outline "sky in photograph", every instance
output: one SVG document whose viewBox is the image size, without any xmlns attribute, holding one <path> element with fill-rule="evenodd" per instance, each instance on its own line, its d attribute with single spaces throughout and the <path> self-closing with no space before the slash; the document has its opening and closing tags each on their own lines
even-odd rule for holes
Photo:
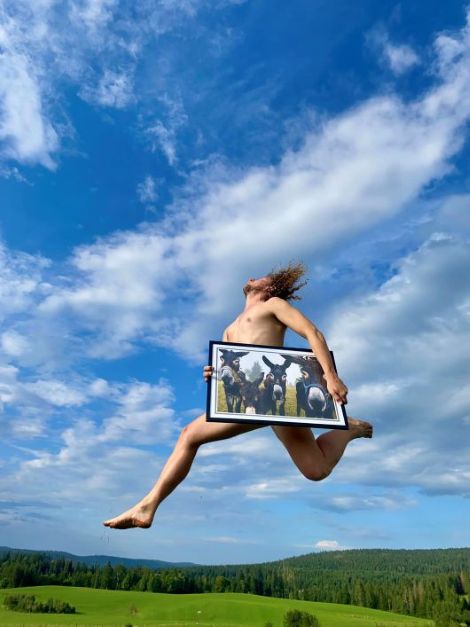
<svg viewBox="0 0 470 627">
<path fill-rule="evenodd" d="M 422 548 L 470 546 L 470 488 L 470 215 L 470 6 L 461 1 L 333 0 L 0 0 L 0 545 L 213 564 L 259 562 L 333 548 Z M 338 468 L 321 483 L 302 477 L 270 427 L 201 447 L 189 476 L 159 509 L 151 530 L 110 531 L 100 523 L 130 507 L 150 489 L 184 426 L 205 410 L 206 388 L 202 375 L 210 340 L 217 340 L 244 305 L 242 287 L 248 277 L 258 277 L 293 260 L 307 263 L 310 278 L 297 305 L 325 335 L 349 392 L 348 413 L 375 423 L 375 438 L 352 442 Z M 286 346 L 307 347 L 302 337 L 288 332 Z"/>
</svg>

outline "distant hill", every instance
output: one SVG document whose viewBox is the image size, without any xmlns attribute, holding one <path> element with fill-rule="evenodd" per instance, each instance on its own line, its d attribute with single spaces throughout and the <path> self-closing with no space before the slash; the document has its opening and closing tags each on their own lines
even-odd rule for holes
<svg viewBox="0 0 470 627">
<path fill-rule="evenodd" d="M 66 552 L 49 550 L 34 550 L 13 548 L 0 546 L 0 557 L 9 552 L 13 554 L 29 554 L 38 553 L 46 555 L 53 559 L 68 559 L 75 563 L 104 566 L 108 563 L 114 566 L 120 564 L 126 567 L 145 567 L 156 570 L 173 568 L 224 569 L 237 568 L 241 566 L 273 566 L 288 567 L 303 571 L 332 571 L 369 573 L 378 572 L 392 572 L 396 574 L 425 574 L 466 571 L 470 570 L 470 548 L 420 549 L 356 549 L 336 551 L 313 552 L 302 555 L 261 563 L 240 564 L 228 565 L 224 564 L 208 566 L 191 562 L 171 562 L 159 560 L 131 558 L 103 555 L 80 556 Z"/>
<path fill-rule="evenodd" d="M 440 549 L 357 549 L 311 553 L 270 562 L 269 565 L 278 565 L 311 572 L 329 572 L 334 571 L 363 573 L 361 574 L 382 572 L 392 573 L 396 575 L 415 575 L 445 573 L 458 573 L 462 571 L 470 572 L 470 548 L 444 548 Z"/>
<path fill-rule="evenodd" d="M 182 568 L 199 566 L 191 562 L 169 562 L 160 560 L 140 559 L 127 558 L 115 556 L 98 555 L 80 556 L 66 552 L 49 550 L 34 550 L 13 548 L 0 546 L 0 558 L 7 553 L 16 554 L 43 554 L 48 556 L 52 559 L 65 559 L 70 560 L 75 563 L 79 563 L 102 566 L 108 563 L 114 566 L 119 564 L 128 567 L 146 567 L 152 569 Z"/>
</svg>

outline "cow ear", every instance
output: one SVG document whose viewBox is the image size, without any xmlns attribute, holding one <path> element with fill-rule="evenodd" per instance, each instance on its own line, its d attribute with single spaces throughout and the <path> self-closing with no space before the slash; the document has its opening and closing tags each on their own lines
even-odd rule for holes
<svg viewBox="0 0 470 627">
<path fill-rule="evenodd" d="M 273 364 L 265 355 L 262 355 L 262 359 L 266 365 L 270 368 L 272 368 Z"/>
<path fill-rule="evenodd" d="M 238 352 L 236 353 L 236 357 L 240 358 L 249 354 L 249 352 L 247 351 L 245 352 Z"/>
</svg>

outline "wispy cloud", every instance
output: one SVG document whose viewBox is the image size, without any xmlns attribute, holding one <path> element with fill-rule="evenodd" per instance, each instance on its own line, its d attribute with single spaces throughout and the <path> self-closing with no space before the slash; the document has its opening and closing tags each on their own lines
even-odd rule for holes
<svg viewBox="0 0 470 627">
<path fill-rule="evenodd" d="M 342 494 L 329 497 L 323 501 L 320 506 L 334 511 L 345 512 L 351 512 L 359 510 L 397 510 L 411 507 L 416 505 L 416 501 L 407 496 L 402 493 L 392 493 L 367 495 L 359 494 Z"/>
<path fill-rule="evenodd" d="M 86 85 L 81 89 L 80 96 L 84 99 L 102 106 L 120 109 L 127 107 L 134 99 L 132 71 L 128 73 L 123 71 L 117 72 L 106 68 L 101 78 L 96 86 Z"/>
<path fill-rule="evenodd" d="M 381 56 L 384 63 L 398 76 L 403 74 L 421 62 L 420 58 L 413 48 L 406 44 L 399 44 L 391 42 L 389 37 L 385 30 L 379 28 L 369 34 L 368 39 L 374 49 L 378 51 Z"/>
<path fill-rule="evenodd" d="M 158 0 L 153 3 L 142 3 L 136 7 L 124 0 L 73 0 L 69 3 L 17 1 L 3 0 L 0 4 L 0 41 L 2 48 L 0 59 L 0 100 L 1 110 L 0 139 L 2 143 L 0 158 L 31 164 L 39 164 L 51 170 L 56 168 L 64 129 L 60 104 L 59 86 L 72 86 L 81 97 L 94 105 L 121 109 L 139 101 L 139 91 L 134 84 L 134 74 L 146 46 L 195 17 L 203 3 L 198 0 L 172 3 L 167 0 Z M 171 161 L 175 158 L 174 121 L 168 127 L 155 121 L 155 128 L 167 129 L 168 137 L 161 134 L 159 140 Z"/>
<path fill-rule="evenodd" d="M 139 183 L 137 187 L 137 192 L 140 202 L 144 204 L 149 203 L 155 203 L 158 198 L 157 189 L 157 185 L 155 180 L 151 175 L 147 175 L 143 182 Z"/>
</svg>

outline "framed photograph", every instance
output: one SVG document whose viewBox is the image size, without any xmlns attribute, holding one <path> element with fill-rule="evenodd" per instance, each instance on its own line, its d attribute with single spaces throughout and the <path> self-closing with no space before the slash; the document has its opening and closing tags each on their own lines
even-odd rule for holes
<svg viewBox="0 0 470 627">
<path fill-rule="evenodd" d="M 347 416 L 343 405 L 336 402 L 328 392 L 323 376 L 323 369 L 311 350 L 210 341 L 208 363 L 215 369 L 208 387 L 206 421 L 269 424 L 275 424 L 329 428 L 348 429 Z"/>
</svg>

